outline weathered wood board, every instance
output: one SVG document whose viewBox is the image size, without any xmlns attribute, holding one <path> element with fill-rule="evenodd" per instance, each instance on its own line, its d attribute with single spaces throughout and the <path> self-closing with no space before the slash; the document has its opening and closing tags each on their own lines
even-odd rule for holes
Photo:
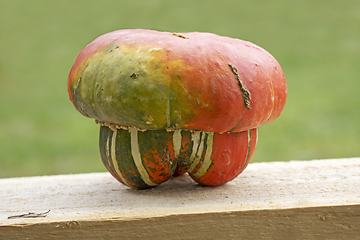
<svg viewBox="0 0 360 240">
<path fill-rule="evenodd" d="M 31 177 L 0 179 L 0 239 L 184 239 L 360 239 L 360 158 L 343 159 L 258 163 L 253 163 L 237 178 L 231 182 L 218 187 L 203 187 L 196 184 L 186 175 L 174 178 L 156 188 L 145 190 L 134 190 L 121 185 L 108 172 L 100 173 Z"/>
</svg>

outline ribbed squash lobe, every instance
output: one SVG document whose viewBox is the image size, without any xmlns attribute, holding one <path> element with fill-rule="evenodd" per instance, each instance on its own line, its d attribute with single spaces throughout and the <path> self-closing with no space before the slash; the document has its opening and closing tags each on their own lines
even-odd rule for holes
<svg viewBox="0 0 360 240">
<path fill-rule="evenodd" d="M 256 147 L 257 139 L 257 129 L 234 133 L 219 133 L 199 131 L 175 131 L 157 130 L 139 131 L 135 128 L 113 130 L 103 125 L 100 130 L 100 150 L 102 159 L 104 164 L 110 173 L 118 180 L 128 186 L 134 188 L 143 189 L 153 187 L 169 179 L 174 173 L 177 175 L 187 171 L 192 178 L 200 184 L 214 186 L 223 184 L 231 180 L 240 174 L 245 168 L 249 162 Z"/>
</svg>

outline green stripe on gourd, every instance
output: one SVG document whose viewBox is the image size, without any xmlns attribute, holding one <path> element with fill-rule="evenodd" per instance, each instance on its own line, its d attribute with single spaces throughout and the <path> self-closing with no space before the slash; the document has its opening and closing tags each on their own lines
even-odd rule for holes
<svg viewBox="0 0 360 240">
<path fill-rule="evenodd" d="M 138 137 L 138 130 L 135 128 L 130 128 L 129 130 L 131 137 L 131 151 L 134 163 L 135 163 L 137 169 L 140 174 L 141 179 L 148 185 L 151 186 L 156 186 L 157 184 L 153 182 L 150 178 L 149 174 L 145 168 L 144 165 L 140 152 L 140 148 L 139 145 L 140 145 Z M 144 144 L 141 144 L 142 148 L 144 145 Z M 141 141 L 141 143 L 145 142 L 143 141 Z"/>
<path fill-rule="evenodd" d="M 203 162 L 201 166 L 193 175 L 195 177 L 200 177 L 204 175 L 210 168 L 212 164 L 211 156 L 213 147 L 213 140 L 214 134 L 213 132 L 209 132 L 207 135 L 206 146 L 207 147 L 205 155 L 203 159 Z"/>
<path fill-rule="evenodd" d="M 250 159 L 251 144 L 252 142 L 251 130 L 246 131 L 248 132 L 248 146 L 246 158 L 245 162 L 240 172 L 242 172 L 246 167 L 247 166 Z"/>
</svg>

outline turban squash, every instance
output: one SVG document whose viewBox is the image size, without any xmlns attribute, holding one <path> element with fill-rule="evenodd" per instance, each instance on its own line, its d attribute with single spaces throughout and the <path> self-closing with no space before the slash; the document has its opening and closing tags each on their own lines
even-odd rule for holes
<svg viewBox="0 0 360 240">
<path fill-rule="evenodd" d="M 77 110 L 86 117 L 94 118 L 100 126 L 100 154 L 106 169 L 120 182 L 132 188 L 143 189 L 153 187 L 167 180 L 173 175 L 177 175 L 187 172 L 198 183 L 211 186 L 220 185 L 233 179 L 243 171 L 253 155 L 257 141 L 257 127 L 271 121 L 279 116 L 285 104 L 287 93 L 287 85 L 282 69 L 273 56 L 263 49 L 249 42 L 208 33 L 172 33 L 138 29 L 113 31 L 98 37 L 81 51 L 71 69 L 68 79 L 68 92 L 71 100 Z"/>
</svg>

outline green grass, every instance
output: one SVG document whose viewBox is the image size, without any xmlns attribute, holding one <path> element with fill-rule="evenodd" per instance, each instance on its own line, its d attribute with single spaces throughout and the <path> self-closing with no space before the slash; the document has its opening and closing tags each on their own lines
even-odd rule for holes
<svg viewBox="0 0 360 240">
<path fill-rule="evenodd" d="M 349 157 L 360 156 L 360 33 L 359 29 L 360 15 L 360 2 L 356 0 L 332 1 L 309 0 L 299 1 L 276 0 L 272 1 L 195 0 L 175 1 L 170 0 L 102 1 L 67 1 L 24 0 L 14 1 L 0 0 L 0 177 L 7 177 L 99 171 L 105 171 L 100 159 L 98 148 L 98 127 L 93 120 L 84 118 L 74 108 L 68 98 L 66 81 L 68 73 L 77 55 L 84 46 L 98 36 L 110 31 L 126 28 L 144 28 L 176 32 L 197 31 L 210 32 L 251 41 L 272 53 L 281 64 L 288 82 L 288 99 L 285 109 L 280 118 L 260 128 L 258 146 L 252 161 L 278 161 Z"/>
</svg>

